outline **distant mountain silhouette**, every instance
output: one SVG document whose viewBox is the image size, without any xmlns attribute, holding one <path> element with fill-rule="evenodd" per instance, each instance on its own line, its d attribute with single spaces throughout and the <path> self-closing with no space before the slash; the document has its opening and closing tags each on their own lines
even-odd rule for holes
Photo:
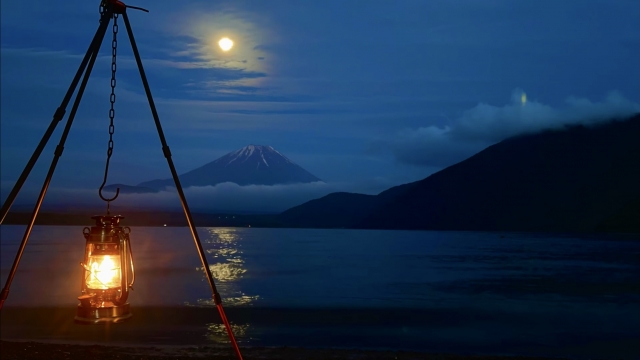
<svg viewBox="0 0 640 360">
<path fill-rule="evenodd" d="M 309 201 L 303 204 L 287 210 L 280 214 L 279 220 L 283 225 L 294 227 L 317 228 L 348 228 L 360 223 L 367 217 L 372 210 L 381 206 L 409 190 L 413 184 L 406 184 L 391 188 L 377 195 L 371 195 L 341 192 L 333 193 L 327 195 L 321 198 Z"/>
<path fill-rule="evenodd" d="M 312 228 L 321 227 L 337 228 L 348 227 L 360 222 L 367 216 L 370 209 L 378 204 L 378 197 L 373 195 L 339 192 L 329 194 L 321 198 L 310 201 L 283 212 L 280 216 L 281 221 L 296 227 Z"/>
<path fill-rule="evenodd" d="M 207 164 L 179 176 L 181 184 L 185 188 L 193 186 L 212 186 L 220 183 L 231 182 L 240 185 L 269 185 L 316 182 L 321 180 L 294 163 L 270 146 L 250 145 L 227 154 Z M 136 186 L 131 186 L 120 184 L 106 185 L 104 190 L 113 191 L 119 186 L 123 193 L 133 193 L 156 192 L 175 185 L 173 179 L 158 179 L 140 183 Z"/>
<path fill-rule="evenodd" d="M 640 194 L 640 114 L 625 121 L 614 121 L 595 127 L 574 126 L 566 129 L 514 137 L 493 145 L 471 157 L 417 182 L 392 188 L 376 196 L 368 196 L 357 194 L 334 193 L 288 210 L 281 214 L 282 221 L 290 226 L 301 224 L 317 227 L 342 227 L 384 229 L 398 229 L 577 232 L 602 230 L 611 231 L 625 231 L 634 229 L 632 216 L 637 213 Z M 615 224 L 627 224 L 622 229 Z"/>
</svg>

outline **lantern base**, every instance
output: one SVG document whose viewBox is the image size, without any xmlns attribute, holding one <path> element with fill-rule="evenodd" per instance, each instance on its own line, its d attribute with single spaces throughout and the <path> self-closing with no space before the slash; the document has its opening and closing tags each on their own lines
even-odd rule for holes
<svg viewBox="0 0 640 360">
<path fill-rule="evenodd" d="M 122 322 L 132 317 L 132 313 L 130 311 L 130 303 L 126 303 L 122 305 L 116 305 L 105 307 L 86 307 L 79 304 L 77 308 L 77 314 L 74 320 L 78 323 L 87 324 L 112 323 L 117 323 Z"/>
</svg>

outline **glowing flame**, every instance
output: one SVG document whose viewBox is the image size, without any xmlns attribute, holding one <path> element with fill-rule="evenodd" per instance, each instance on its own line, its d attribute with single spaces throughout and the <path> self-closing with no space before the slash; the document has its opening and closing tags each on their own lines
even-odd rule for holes
<svg viewBox="0 0 640 360">
<path fill-rule="evenodd" d="M 87 283 L 87 287 L 93 289 L 106 289 L 120 286 L 120 274 L 119 261 L 114 261 L 110 255 L 103 255 L 101 256 L 91 256 L 88 268 L 89 272 Z"/>
</svg>

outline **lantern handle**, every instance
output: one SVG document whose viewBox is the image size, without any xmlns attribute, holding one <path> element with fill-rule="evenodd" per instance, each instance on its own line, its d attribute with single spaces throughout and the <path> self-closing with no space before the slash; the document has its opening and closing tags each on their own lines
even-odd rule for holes
<svg viewBox="0 0 640 360">
<path fill-rule="evenodd" d="M 131 271 L 131 281 L 128 285 L 131 290 L 133 290 L 133 285 L 135 281 L 135 273 L 134 262 L 132 253 L 132 249 L 129 235 L 131 231 L 130 227 L 124 227 L 124 236 L 126 237 L 127 243 L 127 247 L 129 252 L 128 256 L 129 256 Z"/>
<path fill-rule="evenodd" d="M 120 296 L 115 299 L 114 302 L 117 305 L 121 305 L 125 304 L 128 298 L 129 292 L 129 287 L 133 283 L 129 284 L 129 275 L 128 266 L 122 266 L 129 261 L 131 265 L 132 262 L 131 252 L 129 248 L 129 244 L 127 233 L 126 235 L 124 231 L 120 231 L 118 234 L 120 240 L 121 252 L 121 291 Z"/>
</svg>

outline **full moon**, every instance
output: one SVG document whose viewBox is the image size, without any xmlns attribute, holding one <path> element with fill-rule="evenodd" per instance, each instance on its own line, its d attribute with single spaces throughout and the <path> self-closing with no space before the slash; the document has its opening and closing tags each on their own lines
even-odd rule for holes
<svg viewBox="0 0 640 360">
<path fill-rule="evenodd" d="M 231 49 L 233 46 L 233 41 L 230 39 L 226 37 L 224 38 L 222 38 L 218 43 L 220 47 L 223 51 L 227 51 Z"/>
</svg>

